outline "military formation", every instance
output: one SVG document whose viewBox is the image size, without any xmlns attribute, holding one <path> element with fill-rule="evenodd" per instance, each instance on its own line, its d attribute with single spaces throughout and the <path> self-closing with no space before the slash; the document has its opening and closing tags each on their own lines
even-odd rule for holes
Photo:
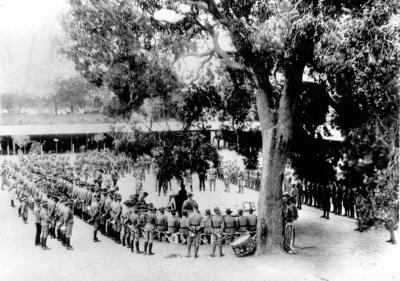
<svg viewBox="0 0 400 281">
<path fill-rule="evenodd" d="M 227 209 L 224 216 L 217 206 L 213 211 L 206 210 L 203 216 L 200 212 L 198 204 L 193 198 L 193 194 L 189 192 L 180 206 L 173 205 L 157 208 L 151 203 L 146 202 L 148 193 L 143 191 L 143 185 L 136 184 L 135 194 L 123 201 L 118 186 L 118 179 L 127 173 L 131 173 L 143 183 L 144 178 L 151 168 L 151 159 L 143 157 L 134 163 L 109 152 L 89 152 L 78 156 L 72 161 L 68 156 L 44 155 L 29 155 L 20 158 L 18 163 L 10 162 L 2 162 L 2 172 L 6 180 L 11 197 L 11 206 L 18 208 L 18 214 L 24 223 L 28 223 L 28 212 L 32 212 L 36 228 L 35 245 L 48 250 L 47 240 L 49 236 L 60 241 L 68 250 L 72 250 L 71 239 L 73 231 L 74 219 L 79 218 L 93 226 L 93 242 L 99 242 L 98 232 L 127 248 L 133 253 L 149 255 L 153 255 L 153 244 L 155 240 L 187 244 L 187 257 L 192 257 L 192 248 L 197 259 L 199 248 L 202 243 L 212 244 L 211 256 L 215 258 L 217 247 L 222 258 L 222 246 L 232 241 L 237 237 L 249 233 L 256 233 L 257 219 L 251 208 L 246 217 L 243 210 L 238 210 L 238 216 L 232 216 L 232 211 Z M 140 243 L 143 239 L 142 250 Z"/>
</svg>

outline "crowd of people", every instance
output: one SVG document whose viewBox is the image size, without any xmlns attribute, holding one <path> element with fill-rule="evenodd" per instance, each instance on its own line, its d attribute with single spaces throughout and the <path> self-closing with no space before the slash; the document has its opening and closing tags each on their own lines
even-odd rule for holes
<svg viewBox="0 0 400 281">
<path fill-rule="evenodd" d="M 99 242 L 98 232 L 112 239 L 117 243 L 130 248 L 131 252 L 153 255 L 153 243 L 155 239 L 178 243 L 186 243 L 188 252 L 186 256 L 190 257 L 192 247 L 196 258 L 201 242 L 212 244 L 211 256 L 214 258 L 217 246 L 221 257 L 223 243 L 232 241 L 235 237 L 249 233 L 256 233 L 257 219 L 251 208 L 247 217 L 242 210 L 238 210 L 238 217 L 233 217 L 229 208 L 224 216 L 218 207 L 214 207 L 213 214 L 208 208 L 202 216 L 191 192 L 186 192 L 185 182 L 181 182 L 181 189 L 174 200 L 170 201 L 167 208 L 157 208 L 151 203 L 147 203 L 148 193 L 143 190 L 143 180 L 151 168 L 151 158 L 142 156 L 133 162 L 123 155 L 116 155 L 109 151 L 93 152 L 77 155 L 74 162 L 67 156 L 45 155 L 29 155 L 20 157 L 18 164 L 7 160 L 1 164 L 3 182 L 11 193 L 11 207 L 17 207 L 19 216 L 27 223 L 29 208 L 33 214 L 36 228 L 35 245 L 48 250 L 47 241 L 48 236 L 58 239 L 68 249 L 73 249 L 71 242 L 74 218 L 80 218 L 93 226 L 93 242 Z M 132 173 L 136 180 L 134 193 L 124 200 L 119 192 L 118 179 L 128 173 Z M 139 243 L 143 236 L 144 240 L 142 252 Z"/>
</svg>

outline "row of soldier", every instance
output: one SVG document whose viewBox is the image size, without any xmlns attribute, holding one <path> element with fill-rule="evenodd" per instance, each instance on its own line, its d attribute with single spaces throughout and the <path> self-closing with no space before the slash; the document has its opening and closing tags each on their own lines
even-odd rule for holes
<svg viewBox="0 0 400 281">
<path fill-rule="evenodd" d="M 68 165 L 52 174 L 51 171 L 39 167 L 43 167 L 43 162 L 35 164 L 35 159 L 24 160 L 20 164 L 20 171 L 16 171 L 18 166 L 9 165 L 15 168 L 9 170 L 12 179 L 17 177 L 15 173 L 22 173 L 29 180 L 34 180 L 29 182 L 29 191 L 26 182 L 22 184 L 24 192 L 34 208 L 35 219 L 38 230 L 38 225 L 43 226 L 38 243 L 37 236 L 35 242 L 45 248 L 48 234 L 58 238 L 62 236 L 61 230 L 62 222 L 67 219 L 71 221 L 69 229 L 64 231 L 67 237 L 65 244 L 70 249 L 70 239 L 72 230 L 73 218 L 65 217 L 66 212 L 70 216 L 72 206 L 76 214 L 92 223 L 94 228 L 94 241 L 98 241 L 96 232 L 99 230 L 119 243 L 129 246 L 133 252 L 133 240 L 136 245 L 136 251 L 140 253 L 138 238 L 141 233 L 139 229 L 144 229 L 143 233 L 145 237 L 145 252 L 152 254 L 152 244 L 155 232 L 170 235 L 180 233 L 183 239 L 187 241 L 188 245 L 195 244 L 195 250 L 198 246 L 197 239 L 191 239 L 192 235 L 201 232 L 193 231 L 193 227 L 190 223 L 190 214 L 185 215 L 189 210 L 185 210 L 182 218 L 178 217 L 176 212 L 172 209 L 167 219 L 163 219 L 165 210 L 159 209 L 159 215 L 155 217 L 155 211 L 153 205 L 144 203 L 145 196 L 139 199 L 137 194 L 121 204 L 121 198 L 114 190 L 106 189 L 99 189 L 98 185 L 85 183 L 67 173 Z M 227 209 L 227 214 L 223 219 L 223 225 L 216 223 L 210 227 L 212 217 L 210 212 L 206 211 L 204 223 L 201 224 L 201 229 L 204 234 L 209 236 L 215 246 L 219 243 L 222 233 L 233 233 L 237 231 L 243 233 L 248 230 L 254 231 L 256 227 L 256 217 L 251 214 L 248 218 L 243 216 L 243 212 L 239 212 L 239 218 L 232 220 L 231 211 Z M 128 217 L 141 213 L 140 219 L 136 222 Z M 41 210 L 48 210 L 48 216 L 43 218 L 41 214 L 46 212 Z M 213 231 L 219 228 L 220 236 Z M 36 161 L 42 161 L 44 158 L 37 157 Z M 220 216 L 218 207 L 215 216 Z M 23 203 L 25 196 L 19 196 Z M 21 180 L 20 174 L 17 181 Z M 68 212 L 62 211 L 67 208 Z"/>
</svg>

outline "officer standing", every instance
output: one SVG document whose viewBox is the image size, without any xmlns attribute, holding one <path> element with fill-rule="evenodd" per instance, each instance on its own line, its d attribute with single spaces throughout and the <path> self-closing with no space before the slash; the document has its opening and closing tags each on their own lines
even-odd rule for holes
<svg viewBox="0 0 400 281">
<path fill-rule="evenodd" d="M 35 221 L 36 231 L 35 242 L 35 246 L 37 246 L 41 245 L 41 237 L 40 239 L 41 231 L 41 215 L 40 201 L 42 201 L 38 198 L 35 198 L 34 205 L 34 210 L 33 210 Z"/>
</svg>

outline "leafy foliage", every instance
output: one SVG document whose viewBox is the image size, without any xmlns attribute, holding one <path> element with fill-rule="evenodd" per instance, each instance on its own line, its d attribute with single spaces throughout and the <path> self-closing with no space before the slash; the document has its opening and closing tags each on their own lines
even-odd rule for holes
<svg viewBox="0 0 400 281">
<path fill-rule="evenodd" d="M 76 69 L 89 81 L 97 86 L 105 85 L 109 87 L 118 98 L 111 101 L 111 105 L 107 108 L 106 113 L 128 116 L 133 109 L 138 109 L 142 104 L 144 99 L 153 96 L 167 96 L 177 88 L 179 84 L 175 75 L 168 66 L 167 60 L 156 52 L 150 52 L 158 47 L 154 44 L 156 37 L 149 20 L 135 3 L 135 1 L 92 1 L 70 0 L 71 10 L 63 17 L 63 25 L 72 43 L 61 51 L 74 61 Z"/>
</svg>

